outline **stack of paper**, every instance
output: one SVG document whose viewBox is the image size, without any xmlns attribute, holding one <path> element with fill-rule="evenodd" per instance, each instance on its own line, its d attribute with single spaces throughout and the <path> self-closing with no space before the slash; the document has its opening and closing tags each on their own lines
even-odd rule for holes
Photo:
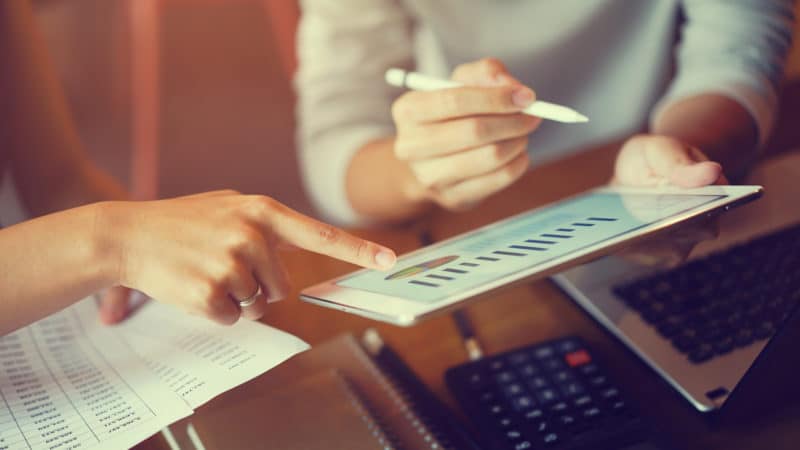
<svg viewBox="0 0 800 450">
<path fill-rule="evenodd" d="M 13 333 L 0 338 L 0 450 L 32 449 L 129 448 L 170 424 L 191 414 L 193 409 L 214 397 L 261 374 L 297 353 L 308 348 L 307 344 L 295 337 L 264 325 L 243 321 L 232 327 L 222 327 L 200 318 L 190 316 L 157 302 L 148 302 L 123 324 L 106 328 L 97 322 L 97 309 L 93 299 L 88 299 L 69 308 Z"/>
</svg>

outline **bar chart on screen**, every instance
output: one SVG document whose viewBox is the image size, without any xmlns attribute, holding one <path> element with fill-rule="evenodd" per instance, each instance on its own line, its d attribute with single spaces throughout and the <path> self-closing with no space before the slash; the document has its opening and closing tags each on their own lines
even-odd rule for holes
<svg viewBox="0 0 800 450">
<path fill-rule="evenodd" d="M 660 195 L 623 198 L 617 195 L 598 193 L 560 203 L 556 205 L 520 215 L 500 224 L 470 233 L 400 260 L 397 271 L 388 274 L 367 271 L 339 281 L 340 285 L 427 303 L 433 303 L 512 274 L 540 266 L 645 226 L 654 221 L 714 200 L 715 196 Z"/>
<path fill-rule="evenodd" d="M 616 222 L 619 218 L 609 217 L 589 217 L 584 221 L 571 223 L 569 227 L 562 227 L 554 229 L 552 233 L 541 233 L 533 238 L 517 240 L 515 244 L 505 245 L 497 245 L 488 250 L 470 258 L 457 255 L 451 255 L 417 264 L 403 269 L 387 276 L 385 280 L 395 280 L 407 278 L 407 283 L 432 288 L 440 288 L 448 282 L 456 281 L 461 277 L 469 277 L 472 272 L 481 270 L 482 266 L 502 262 L 507 259 L 537 257 L 543 261 L 556 254 L 559 247 L 568 240 L 579 236 L 582 231 L 599 224 Z M 486 247 L 486 243 L 479 246 Z"/>
</svg>

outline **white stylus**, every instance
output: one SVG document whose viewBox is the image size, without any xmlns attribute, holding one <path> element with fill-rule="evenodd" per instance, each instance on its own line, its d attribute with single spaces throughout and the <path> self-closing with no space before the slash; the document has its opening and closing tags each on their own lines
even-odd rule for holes
<svg viewBox="0 0 800 450">
<path fill-rule="evenodd" d="M 463 84 L 456 82 L 437 78 L 418 73 L 396 68 L 386 70 L 385 79 L 388 84 L 398 87 L 421 91 L 427 91 L 451 88 L 463 86 Z M 522 111 L 523 113 L 555 121 L 566 123 L 582 123 L 590 121 L 587 117 L 572 109 L 564 106 L 543 101 L 537 100 Z"/>
</svg>

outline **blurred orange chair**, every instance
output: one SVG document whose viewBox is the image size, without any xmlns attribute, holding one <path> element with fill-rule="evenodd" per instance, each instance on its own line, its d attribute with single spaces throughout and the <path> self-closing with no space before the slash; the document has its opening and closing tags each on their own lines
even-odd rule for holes
<svg viewBox="0 0 800 450">
<path fill-rule="evenodd" d="M 209 0 L 129 0 L 127 5 L 130 24 L 131 42 L 131 122 L 132 148 L 130 176 L 132 193 L 136 199 L 155 199 L 158 195 L 159 161 L 160 85 L 160 24 L 161 14 L 166 5 L 181 3 L 190 6 L 206 3 L 239 3 L 248 2 L 261 4 L 265 14 L 265 24 L 271 31 L 270 36 L 277 43 L 282 66 L 290 80 L 296 68 L 296 59 L 294 46 L 299 10 L 296 0 Z"/>
</svg>

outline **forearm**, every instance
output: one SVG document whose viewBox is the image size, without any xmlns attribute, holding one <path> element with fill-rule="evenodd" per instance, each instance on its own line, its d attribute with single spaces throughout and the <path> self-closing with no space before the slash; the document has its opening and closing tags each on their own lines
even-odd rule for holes
<svg viewBox="0 0 800 450">
<path fill-rule="evenodd" d="M 758 134 L 755 122 L 749 112 L 737 102 L 725 96 L 717 94 L 702 94 L 684 99 L 671 105 L 661 113 L 652 127 L 652 133 L 673 137 L 699 148 L 712 160 L 720 163 L 729 179 L 736 179 L 742 176 L 755 157 L 757 149 Z"/>
<path fill-rule="evenodd" d="M 416 217 L 431 208 L 433 204 L 425 198 L 407 163 L 399 160 L 394 156 L 394 137 L 374 141 L 365 145 L 355 156 L 351 162 L 346 175 L 347 194 L 351 204 L 357 213 L 377 222 L 401 222 Z"/>
<path fill-rule="evenodd" d="M 103 204 L 94 204 L 45 216 L 0 230 L 0 336 L 59 310 L 103 288 L 117 283 L 118 272 L 112 234 L 102 224 Z"/>
</svg>

